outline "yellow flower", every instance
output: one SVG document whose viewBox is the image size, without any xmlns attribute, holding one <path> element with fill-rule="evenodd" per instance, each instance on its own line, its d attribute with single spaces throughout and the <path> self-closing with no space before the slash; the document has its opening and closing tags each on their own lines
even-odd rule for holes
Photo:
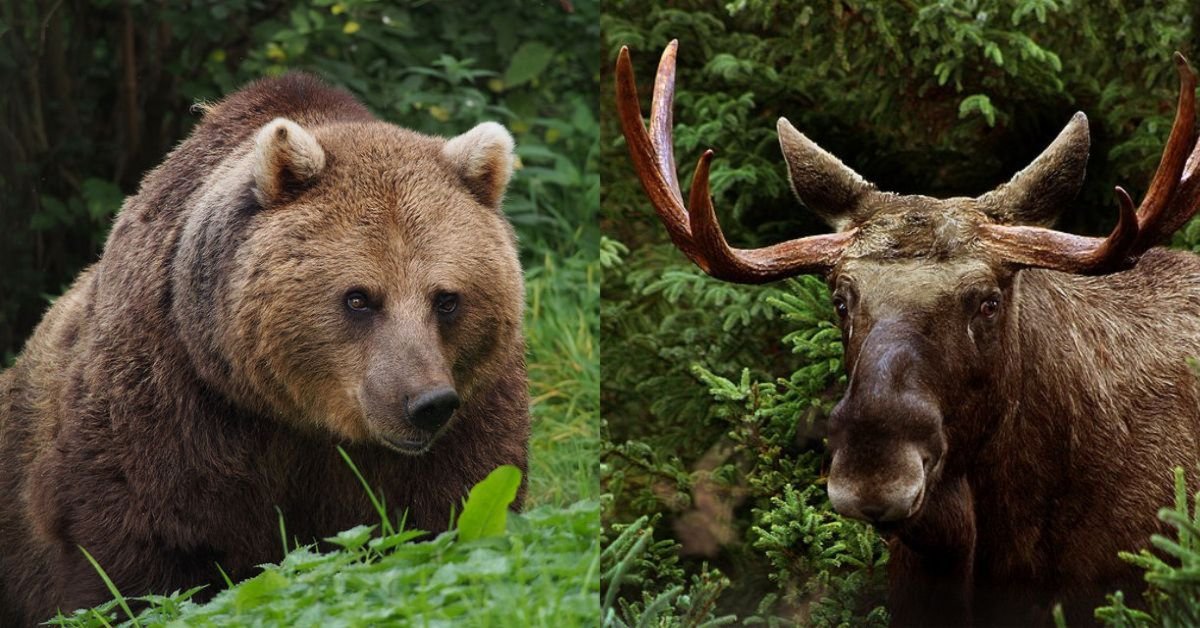
<svg viewBox="0 0 1200 628">
<path fill-rule="evenodd" d="M 498 78 L 493 78 L 487 82 L 487 85 L 490 90 L 496 93 L 499 93 L 503 91 L 505 86 L 503 81 Z"/>
<path fill-rule="evenodd" d="M 346 11 L 345 5 L 341 3 L 336 3 L 330 7 L 330 10 L 333 15 L 337 15 L 342 13 Z"/>
<path fill-rule="evenodd" d="M 446 122 L 450 117 L 450 112 L 446 109 L 440 106 L 431 106 L 429 110 L 430 115 L 441 122 Z"/>
<path fill-rule="evenodd" d="M 351 35 L 357 32 L 360 28 L 360 24 L 354 21 L 350 21 L 345 24 L 343 28 L 343 32 L 348 35 Z"/>
</svg>

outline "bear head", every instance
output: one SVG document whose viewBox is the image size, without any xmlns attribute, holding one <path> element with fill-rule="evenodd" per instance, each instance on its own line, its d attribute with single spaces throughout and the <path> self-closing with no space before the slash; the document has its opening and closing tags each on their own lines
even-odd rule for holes
<svg viewBox="0 0 1200 628">
<path fill-rule="evenodd" d="M 172 270 L 173 313 L 180 335 L 201 379 L 242 406 L 285 423 L 351 442 L 373 442 L 407 454 L 422 454 L 507 372 L 523 368 L 522 312 L 524 292 L 514 233 L 501 212 L 501 201 L 513 169 L 513 139 L 501 125 L 486 122 L 447 142 L 370 119 L 307 124 L 278 117 L 259 128 L 213 171 L 190 199 Z"/>
</svg>

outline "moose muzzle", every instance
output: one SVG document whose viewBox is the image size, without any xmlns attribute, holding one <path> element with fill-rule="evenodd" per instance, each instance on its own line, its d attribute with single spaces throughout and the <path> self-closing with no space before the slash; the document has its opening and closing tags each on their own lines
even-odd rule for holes
<svg viewBox="0 0 1200 628">
<path fill-rule="evenodd" d="M 875 473 L 858 473 L 848 461 L 849 457 L 843 452 L 835 452 L 828 482 L 828 493 L 835 510 L 842 515 L 874 523 L 886 523 L 904 520 L 916 513 L 922 502 L 926 479 L 922 456 L 917 448 L 910 446 L 904 448 Z"/>
<path fill-rule="evenodd" d="M 942 431 L 942 415 L 928 378 L 920 376 L 930 365 L 932 345 L 926 338 L 905 324 L 884 322 L 875 326 L 859 350 L 846 394 L 830 416 L 829 443 L 833 456 L 828 482 L 828 493 L 835 510 L 843 515 L 874 523 L 897 522 L 913 516 L 920 509 L 928 485 L 939 467 L 946 446 Z"/>
</svg>

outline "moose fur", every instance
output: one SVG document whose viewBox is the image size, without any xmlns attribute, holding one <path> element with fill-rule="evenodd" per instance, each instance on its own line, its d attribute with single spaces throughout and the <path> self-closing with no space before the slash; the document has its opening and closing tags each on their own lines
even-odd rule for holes
<svg viewBox="0 0 1200 628">
<path fill-rule="evenodd" d="M 1137 569 L 1118 558 L 1118 552 L 1146 548 L 1150 534 L 1165 531 L 1155 512 L 1173 501 L 1172 469 L 1177 465 L 1194 471 L 1200 459 L 1200 388 L 1187 360 L 1200 354 L 1200 257 L 1157 249 L 1147 253 L 1133 270 L 1100 277 L 1087 277 L 1046 270 L 1023 270 L 1014 276 L 1008 317 L 990 381 L 960 382 L 976 389 L 966 396 L 976 400 L 946 416 L 947 460 L 923 506 L 910 521 L 882 525 L 891 550 L 889 607 L 896 625 L 1028 625 L 1048 623 L 1054 603 L 1062 602 L 1070 625 L 1086 625 L 1106 594 L 1121 589 L 1134 604 L 1145 585 Z"/>
<path fill-rule="evenodd" d="M 26 625 L 108 600 L 108 590 L 79 548 L 91 553 L 126 597 L 209 585 L 206 596 L 221 587 L 218 565 L 234 580 L 251 576 L 256 565 L 281 559 L 280 514 L 290 537 L 308 543 L 378 517 L 366 493 L 335 448 L 341 444 L 395 517 L 407 510 L 409 527 L 440 531 L 470 487 L 502 463 L 525 468 L 529 425 L 522 328 L 523 286 L 513 233 L 498 206 L 512 167 L 512 139 L 500 126 L 485 124 L 453 141 L 423 136 L 377 120 L 349 95 L 305 75 L 293 74 L 254 83 L 210 108 L 194 131 L 123 205 L 101 259 L 55 302 L 11 369 L 0 374 L 0 626 Z M 423 441 L 408 416 L 409 394 L 434 385 L 454 388 L 462 402 L 448 424 Z M 351 311 L 345 294 L 364 292 L 361 311 Z M 457 308 L 445 307 L 440 291 L 457 294 Z M 417 456 L 396 450 L 424 446 Z"/>
</svg>

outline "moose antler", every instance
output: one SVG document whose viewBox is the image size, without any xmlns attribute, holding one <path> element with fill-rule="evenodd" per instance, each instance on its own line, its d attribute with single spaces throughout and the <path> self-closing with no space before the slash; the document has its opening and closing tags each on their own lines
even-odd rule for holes
<svg viewBox="0 0 1200 628">
<path fill-rule="evenodd" d="M 989 224 L 981 226 L 981 238 L 985 246 L 1017 264 L 1083 274 L 1102 274 L 1128 267 L 1144 252 L 1167 238 L 1191 218 L 1200 207 L 1200 178 L 1195 176 L 1200 163 L 1200 144 L 1194 144 L 1195 97 L 1196 77 L 1183 55 L 1176 51 L 1174 58 L 1181 84 L 1175 119 L 1159 165 L 1143 200 L 1135 213 L 1130 196 L 1120 187 L 1115 188 L 1120 207 L 1119 223 L 1107 238 L 1091 238 L 1035 227 Z"/>
<path fill-rule="evenodd" d="M 689 194 L 688 207 L 684 206 L 677 175 L 672 143 L 672 107 L 674 95 L 675 59 L 678 42 L 673 40 L 664 51 L 658 67 L 651 106 L 650 134 L 644 125 L 628 48 L 623 46 L 618 57 L 616 80 L 617 104 L 620 120 L 639 179 L 675 245 L 708 274 L 716 278 L 739 283 L 764 283 L 795 275 L 826 272 L 836 264 L 856 233 L 854 229 L 839 233 L 804 237 L 757 249 L 739 249 L 730 247 L 722 232 L 713 207 L 709 187 L 709 172 L 713 151 L 705 151 L 697 165 Z"/>
<path fill-rule="evenodd" d="M 842 208 L 844 216 L 830 214 L 831 208 L 823 208 L 825 218 L 838 227 L 851 226 L 840 233 L 804 237 L 758 249 L 730 248 L 722 232 L 713 207 L 709 187 L 709 169 L 714 152 L 706 151 L 698 161 L 686 208 L 683 203 L 672 146 L 672 118 L 677 40 L 665 48 L 658 67 L 651 107 L 650 133 L 643 123 L 629 51 L 623 46 L 618 57 L 616 86 L 619 117 L 639 179 L 675 245 L 707 273 L 719 279 L 743 283 L 762 283 L 800 274 L 828 272 L 857 235 L 852 208 Z M 1115 190 L 1120 211 L 1117 227 L 1105 238 L 1081 236 L 1035 226 L 986 223 L 978 226 L 980 245 L 1017 266 L 1045 268 L 1080 274 L 1104 274 L 1131 266 L 1142 253 L 1169 237 L 1200 210 L 1200 144 L 1194 144 L 1195 92 L 1197 79 L 1183 55 L 1176 53 L 1174 59 L 1182 83 L 1175 120 L 1158 168 L 1142 203 L 1135 211 L 1130 195 L 1118 186 Z M 831 199 L 844 201 L 875 189 L 789 127 L 785 129 L 795 135 L 788 143 L 818 157 L 812 162 L 802 162 L 801 173 L 806 177 L 830 173 L 843 181 L 832 188 L 847 193 L 833 195 Z M 808 166 L 817 161 L 825 166 L 812 173 Z"/>
</svg>

